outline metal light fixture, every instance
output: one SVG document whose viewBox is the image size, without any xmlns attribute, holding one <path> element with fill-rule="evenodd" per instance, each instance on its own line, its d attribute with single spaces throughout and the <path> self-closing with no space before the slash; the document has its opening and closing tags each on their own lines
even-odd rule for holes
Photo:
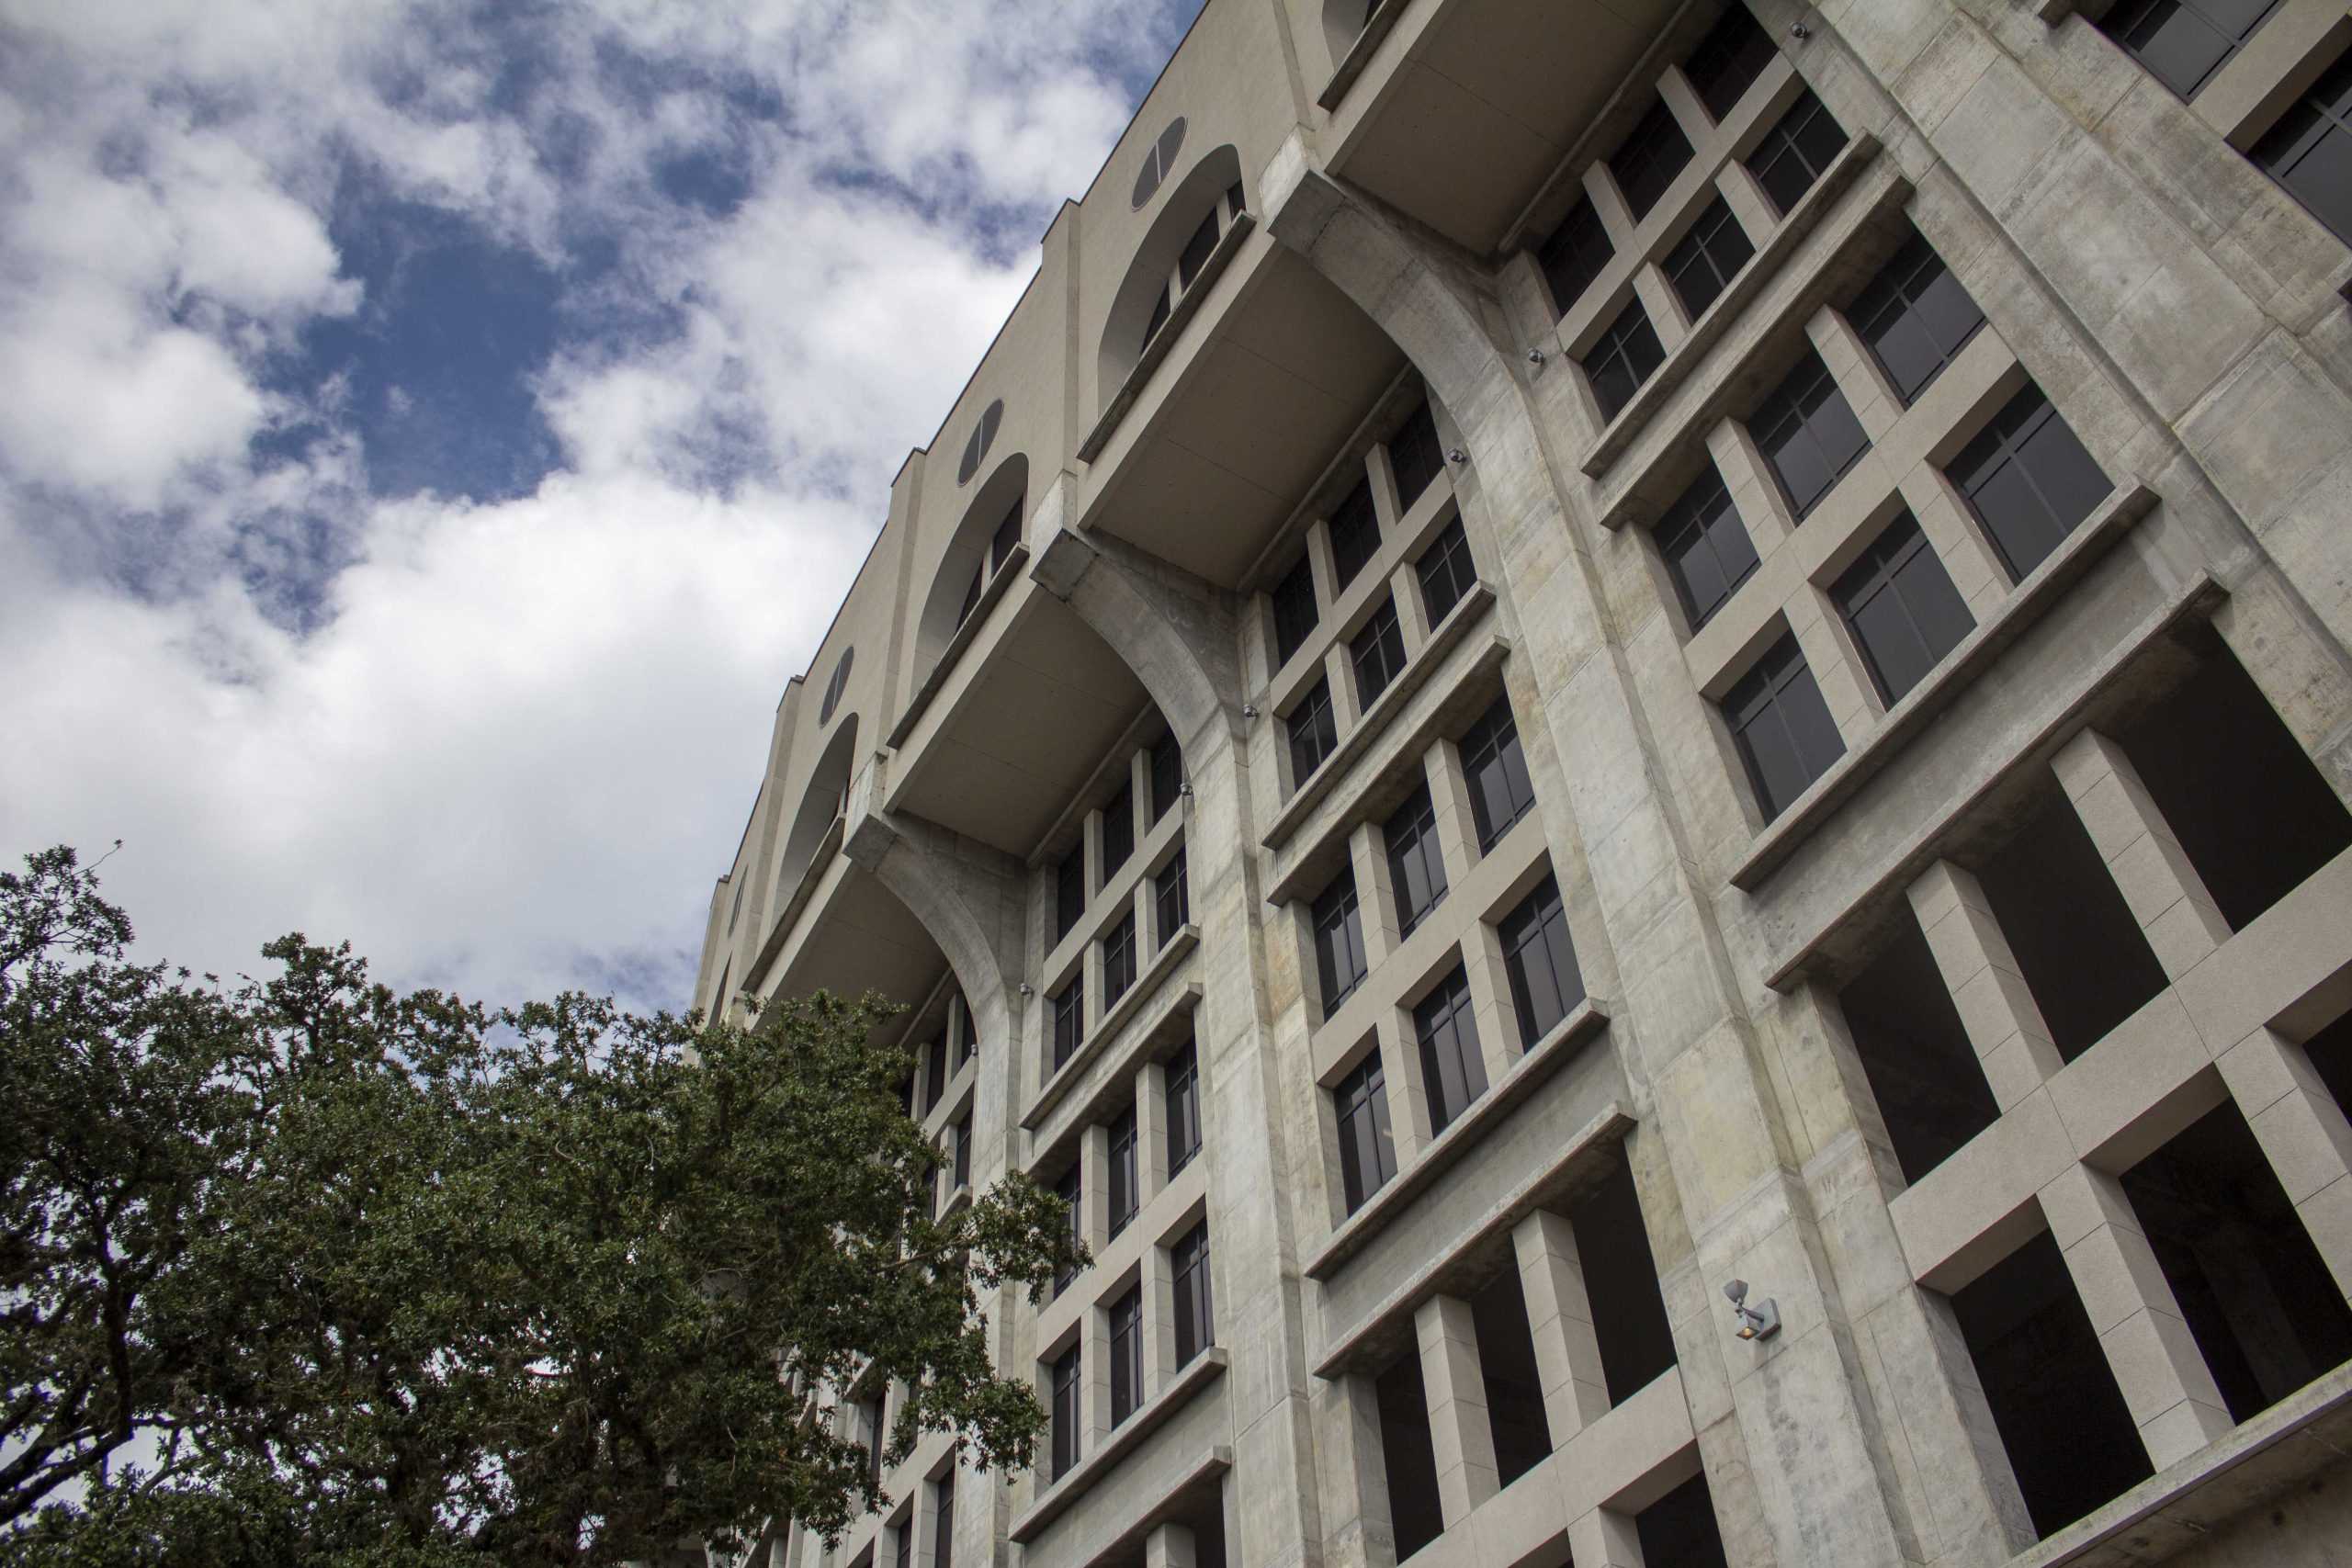
<svg viewBox="0 0 2352 1568">
<path fill-rule="evenodd" d="M 1258 710 L 1254 705 L 1244 704 L 1241 709 L 1241 716 L 1246 719 L 1255 719 L 1258 716 Z"/>
<path fill-rule="evenodd" d="M 1733 1306 L 1738 1337 L 1750 1341 L 1770 1337 L 1779 1332 L 1781 1325 L 1776 1301 L 1767 1297 L 1752 1308 L 1745 1303 L 1749 1289 L 1745 1280 L 1734 1279 L 1723 1287 L 1724 1292 Z"/>
<path fill-rule="evenodd" d="M 1464 464 L 1468 460 L 1466 452 L 1458 447 L 1449 448 L 1446 455 L 1449 462 L 1457 465 Z"/>
<path fill-rule="evenodd" d="M 1811 30 L 1802 20 L 1792 24 L 1791 29 L 1792 37 L 1800 41 L 1804 41 L 1811 37 Z"/>
<path fill-rule="evenodd" d="M 1532 366 L 1541 367 L 1545 361 L 1545 355 L 1540 348 L 1530 348 L 1526 355 L 1527 362 Z"/>
<path fill-rule="evenodd" d="M 1034 987 L 1029 983 L 1023 980 L 1019 986 L 1019 994 L 1024 998 L 1034 997 L 1035 993 Z"/>
</svg>

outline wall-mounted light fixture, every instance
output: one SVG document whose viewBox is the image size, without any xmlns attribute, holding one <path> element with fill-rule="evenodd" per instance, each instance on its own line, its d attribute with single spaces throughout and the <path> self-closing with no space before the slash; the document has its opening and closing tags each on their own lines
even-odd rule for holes
<svg viewBox="0 0 2352 1568">
<path fill-rule="evenodd" d="M 1458 447 L 1449 448 L 1446 455 L 1449 462 L 1457 465 L 1465 464 L 1468 459 L 1466 452 Z"/>
<path fill-rule="evenodd" d="M 1791 29 L 1792 37 L 1801 42 L 1811 38 L 1811 30 L 1802 20 L 1792 24 Z"/>
<path fill-rule="evenodd" d="M 1767 1297 L 1752 1308 L 1745 1303 L 1749 1289 L 1747 1281 L 1735 1278 L 1723 1287 L 1724 1295 L 1733 1305 L 1738 1338 L 1751 1341 L 1769 1337 L 1780 1331 L 1781 1324 L 1776 1301 Z"/>
<path fill-rule="evenodd" d="M 1527 351 L 1526 359 L 1529 364 L 1540 367 L 1545 361 L 1545 355 L 1540 348 L 1532 348 Z"/>
</svg>

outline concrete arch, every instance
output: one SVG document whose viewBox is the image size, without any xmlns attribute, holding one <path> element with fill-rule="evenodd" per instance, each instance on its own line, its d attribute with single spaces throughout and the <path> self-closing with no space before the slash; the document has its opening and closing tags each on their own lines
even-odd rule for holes
<svg viewBox="0 0 2352 1568">
<path fill-rule="evenodd" d="M 1026 907 L 1026 869 L 1009 856 L 921 819 L 888 816 L 854 805 L 843 849 L 850 861 L 896 899 L 938 947 L 968 1003 L 982 1041 L 1012 1043 L 1020 1021 L 1023 919 Z"/>
<path fill-rule="evenodd" d="M 856 756 L 860 720 L 854 712 L 842 717 L 811 774 L 789 829 L 779 869 L 776 898 L 790 900 L 836 818 L 842 815 Z"/>
<path fill-rule="evenodd" d="M 1142 355 L 1146 326 L 1183 247 L 1205 215 L 1216 212 L 1221 194 L 1243 179 L 1238 150 L 1228 142 L 1203 154 L 1162 199 L 1161 209 L 1137 248 L 1112 301 L 1098 348 L 1097 404 L 1107 406 Z"/>
<path fill-rule="evenodd" d="M 1025 455 L 1015 453 L 1001 460 L 973 493 L 927 588 L 917 617 L 914 668 L 918 687 L 938 662 L 961 625 L 968 607 L 995 568 L 990 547 L 998 529 L 1009 513 L 1025 513 L 1030 463 Z"/>
</svg>

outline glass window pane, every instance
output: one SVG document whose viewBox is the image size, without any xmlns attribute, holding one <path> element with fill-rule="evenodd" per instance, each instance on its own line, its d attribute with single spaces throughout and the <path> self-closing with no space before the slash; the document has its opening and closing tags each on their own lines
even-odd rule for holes
<svg viewBox="0 0 2352 1568">
<path fill-rule="evenodd" d="M 1317 622 L 1318 615 L 1310 563 L 1304 556 L 1274 588 L 1272 596 L 1275 618 L 1278 661 L 1286 663 L 1312 633 Z"/>
<path fill-rule="evenodd" d="M 1379 541 L 1378 525 L 1368 477 L 1359 481 L 1336 508 L 1328 525 L 1334 566 L 1335 588 L 1343 590 L 1377 552 Z"/>
<path fill-rule="evenodd" d="M 1538 250 L 1537 259 L 1551 287 L 1555 308 L 1564 313 L 1579 299 L 1613 256 L 1613 248 L 1589 198 L 1581 197 L 1561 224 Z"/>
</svg>

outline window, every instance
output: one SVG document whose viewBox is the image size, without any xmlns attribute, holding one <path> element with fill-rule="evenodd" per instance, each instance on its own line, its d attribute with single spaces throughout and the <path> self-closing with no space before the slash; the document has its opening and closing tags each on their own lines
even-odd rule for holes
<svg viewBox="0 0 2352 1568">
<path fill-rule="evenodd" d="M 1907 511 L 1892 522 L 1832 586 L 1831 596 L 1852 631 L 1883 698 L 1890 705 L 1896 703 L 1973 629 L 1974 623 L 1944 567 Z"/>
<path fill-rule="evenodd" d="M 1328 678 L 1318 680 L 1286 719 L 1294 788 L 1305 782 L 1334 750 L 1338 740 Z"/>
<path fill-rule="evenodd" d="M 1142 1396 L 1143 1344 L 1141 1295 L 1139 1287 L 1132 1289 L 1113 1303 L 1108 1311 L 1111 1394 L 1111 1426 L 1115 1427 L 1134 1413 Z"/>
<path fill-rule="evenodd" d="M 1844 745 L 1792 633 L 1784 634 L 1723 700 L 1724 713 L 1767 820 L 1775 818 L 1844 751 Z"/>
<path fill-rule="evenodd" d="M 1478 580 L 1462 522 L 1456 517 L 1435 537 L 1416 564 L 1420 584 L 1426 622 L 1431 628 L 1442 623 Z"/>
<path fill-rule="evenodd" d="M 1180 1368 L 1190 1363 L 1202 1348 L 1214 1342 L 1214 1318 L 1207 1225 L 1204 1219 L 1178 1239 L 1171 1249 L 1170 1258 L 1174 1300 L 1175 1367 Z"/>
<path fill-rule="evenodd" d="M 1210 209 L 1185 243 L 1176 260 L 1173 275 L 1160 288 L 1138 346 L 1148 346 L 1172 315 L 1175 303 L 1195 282 L 1233 218 L 1243 209 L 1241 187 L 1238 184 L 1228 188 L 1218 204 Z"/>
<path fill-rule="evenodd" d="M 1170 1179 L 1198 1154 L 1203 1142 L 1196 1046 L 1189 1041 L 1169 1062 L 1164 1071 L 1169 1172 Z"/>
<path fill-rule="evenodd" d="M 1314 630 L 1319 617 L 1309 560 L 1304 556 L 1276 585 L 1270 595 L 1274 614 L 1278 664 L 1287 663 Z"/>
<path fill-rule="evenodd" d="M 1751 433 L 1780 480 L 1795 516 L 1802 521 L 1869 448 L 1869 441 L 1844 394 L 1816 351 L 1808 347 L 1779 387 L 1760 403 L 1749 422 Z"/>
<path fill-rule="evenodd" d="M 989 574 L 986 566 L 976 565 L 956 613 L 956 624 L 959 630 L 977 610 Z"/>
<path fill-rule="evenodd" d="M 1082 840 L 1057 866 L 1056 896 L 1056 942 L 1067 936 L 1083 914 L 1087 896 Z"/>
<path fill-rule="evenodd" d="M 934 1547 L 932 1568 L 953 1568 L 953 1529 L 955 1507 L 955 1473 L 952 1470 L 932 1483 L 934 1494 Z"/>
<path fill-rule="evenodd" d="M 1363 979 L 1368 969 L 1361 928 L 1358 896 L 1352 872 L 1344 868 L 1312 903 L 1311 913 L 1323 1010 L 1327 1019 Z"/>
<path fill-rule="evenodd" d="M 1712 118 L 1721 123 L 1777 54 L 1777 48 L 1742 0 L 1730 0 L 1719 20 L 1694 51 L 1683 68 L 1686 75 Z"/>
<path fill-rule="evenodd" d="M 1498 925 L 1513 1005 L 1518 1017 L 1522 1050 L 1532 1048 L 1583 1000 L 1585 990 L 1566 920 L 1564 906 L 1555 877 L 1549 875 Z"/>
<path fill-rule="evenodd" d="M 1580 362 L 1605 421 L 1613 419 L 1663 361 L 1664 351 L 1637 297 L 1629 301 Z"/>
<path fill-rule="evenodd" d="M 2038 388 L 2029 384 L 1995 415 L 1988 427 L 1956 457 L 1947 473 L 1986 526 L 2013 579 L 2023 579 L 2096 509 L 2111 489 L 2106 476 Z"/>
<path fill-rule="evenodd" d="M 1351 655 L 1355 675 L 1359 712 L 1368 710 L 1403 669 L 1406 658 L 1400 625 L 1393 597 L 1384 601 L 1351 643 Z"/>
<path fill-rule="evenodd" d="M 1359 481 L 1338 505 L 1327 523 L 1333 559 L 1335 592 L 1344 589 L 1378 551 L 1379 531 L 1368 477 Z"/>
<path fill-rule="evenodd" d="M 1004 410 L 1002 400 L 995 400 L 989 404 L 973 428 L 958 465 L 957 482 L 959 486 L 968 483 L 975 476 L 999 429 Z"/>
<path fill-rule="evenodd" d="M 1499 697 L 1462 738 L 1459 746 L 1481 852 L 1487 852 L 1533 805 L 1532 792 L 1512 713 L 1507 697 Z"/>
<path fill-rule="evenodd" d="M 1181 845 L 1175 855 L 1155 878 L 1154 890 L 1157 942 L 1163 947 L 1190 919 L 1186 852 Z"/>
<path fill-rule="evenodd" d="M 1437 820 L 1429 789 L 1423 784 L 1384 824 L 1383 835 L 1398 915 L 1400 937 L 1408 935 L 1442 899 L 1449 888 L 1437 832 Z"/>
<path fill-rule="evenodd" d="M 1387 445 L 1400 512 L 1408 512 L 1444 468 L 1444 457 L 1430 405 L 1425 400 L 1417 407 Z"/>
<path fill-rule="evenodd" d="M 955 1028 L 956 1050 L 954 1066 L 958 1070 L 976 1055 L 978 1043 L 977 1022 L 969 1004 L 958 992 L 954 1011 L 956 1022 Z"/>
<path fill-rule="evenodd" d="M 1539 247 L 1535 257 L 1549 284 L 1556 309 L 1564 313 L 1580 299 L 1613 257 L 1613 247 L 1589 197 L 1581 196 L 1561 224 Z"/>
<path fill-rule="evenodd" d="M 1381 1060 L 1376 1051 L 1340 1080 L 1333 1091 L 1338 1127 L 1343 1193 L 1347 1211 L 1351 1213 L 1396 1174 L 1396 1161 Z"/>
<path fill-rule="evenodd" d="M 1655 99 L 1645 115 L 1608 162 L 1633 218 L 1638 221 L 1652 209 L 1692 156 L 1692 147 L 1663 99 Z"/>
<path fill-rule="evenodd" d="M 866 1450 L 867 1480 L 876 1488 L 879 1488 L 883 1472 L 883 1457 L 886 1447 L 884 1424 L 885 1407 L 883 1392 L 878 1391 L 857 1404 L 859 1442 Z"/>
<path fill-rule="evenodd" d="M 989 570 L 992 575 L 1001 570 L 1021 540 L 1022 502 L 1016 501 L 1001 522 L 992 537 L 989 553 Z"/>
<path fill-rule="evenodd" d="M 1053 1012 L 1053 1065 L 1057 1070 L 1066 1064 L 1080 1042 L 1083 1012 L 1083 971 L 1072 976 L 1069 984 L 1051 998 Z"/>
<path fill-rule="evenodd" d="M 1149 756 L 1150 820 L 1155 826 L 1175 804 L 1181 795 L 1183 780 L 1182 754 L 1173 734 L 1164 737 L 1151 748 Z"/>
<path fill-rule="evenodd" d="M 1478 1046 L 1471 995 L 1464 967 L 1459 964 L 1412 1011 L 1433 1133 L 1440 1133 L 1487 1090 L 1487 1083 Z"/>
<path fill-rule="evenodd" d="M 1754 254 L 1754 248 L 1725 200 L 1718 197 L 1701 215 L 1685 237 L 1668 254 L 1663 265 L 1687 313 L 1694 321 L 1703 314 Z"/>
<path fill-rule="evenodd" d="M 914 1511 L 910 1507 L 899 1523 L 893 1527 L 895 1544 L 895 1568 L 912 1568 L 913 1559 Z"/>
<path fill-rule="evenodd" d="M 1747 158 L 1747 165 L 1781 214 L 1786 214 L 1813 186 L 1848 141 L 1847 134 L 1809 88 L 1804 91 Z"/>
<path fill-rule="evenodd" d="M 1219 232 L 1219 214 L 1214 211 L 1205 216 L 1188 240 L 1178 259 L 1178 291 L 1188 288 L 1216 247 Z"/>
<path fill-rule="evenodd" d="M 826 686 L 820 707 L 819 722 L 820 727 L 830 722 L 844 692 L 854 661 L 854 648 L 844 649 Z"/>
<path fill-rule="evenodd" d="M 1102 808 L 1102 846 L 1098 887 L 1107 886 L 1116 872 L 1131 855 L 1135 843 L 1135 813 L 1132 785 L 1124 788 Z"/>
<path fill-rule="evenodd" d="M 954 1143 L 954 1180 L 956 1189 L 967 1188 L 971 1184 L 972 1164 L 972 1112 L 967 1110 L 956 1122 L 952 1129 Z"/>
<path fill-rule="evenodd" d="M 2246 41 L 2277 4 L 2277 0 L 2123 0 L 2098 25 L 2158 80 L 2184 99 L 2190 97 Z"/>
<path fill-rule="evenodd" d="M 1702 627 L 1756 570 L 1759 558 L 1718 471 L 1712 464 L 1657 524 L 1654 535 L 1694 634 Z"/>
<path fill-rule="evenodd" d="M 1136 1110 L 1131 1106 L 1112 1123 L 1108 1136 L 1108 1235 L 1114 1238 L 1134 1220 L 1139 1202 L 1137 1167 L 1137 1126 Z"/>
<path fill-rule="evenodd" d="M 1057 1480 L 1069 1472 L 1079 1460 L 1080 1379 L 1080 1347 L 1074 1344 L 1050 1363 L 1052 1478 Z"/>
<path fill-rule="evenodd" d="M 1960 352 L 1984 322 L 1983 313 L 1923 237 L 1915 231 L 1857 298 L 1848 313 L 1851 322 L 1871 351 L 1907 406 Z"/>
<path fill-rule="evenodd" d="M 2256 144 L 2252 158 L 2340 238 L 2352 243 L 2352 53 L 2348 53 L 2324 73 Z"/>
<path fill-rule="evenodd" d="M 1134 986 L 1137 972 L 1137 934 L 1134 914 L 1130 912 L 1114 926 L 1103 939 L 1103 1006 L 1107 1010 Z"/>
<path fill-rule="evenodd" d="M 1168 175 L 1173 171 L 1173 159 L 1182 144 L 1187 129 L 1186 120 L 1181 116 L 1172 120 L 1144 156 L 1132 196 L 1132 209 L 1139 210 L 1154 196 Z"/>
<path fill-rule="evenodd" d="M 1073 1246 L 1082 1246 L 1084 1238 L 1081 1204 L 1082 1170 L 1080 1162 L 1075 1161 L 1054 1184 L 1053 1191 L 1066 1205 L 1068 1219 L 1068 1233 Z M 1073 1264 L 1057 1273 L 1055 1283 L 1057 1296 L 1075 1280 L 1079 1270 Z"/>
<path fill-rule="evenodd" d="M 948 1041 L 944 1033 L 932 1043 L 927 1053 L 924 1101 L 926 1111 L 936 1109 L 944 1098 L 948 1078 Z"/>
</svg>

